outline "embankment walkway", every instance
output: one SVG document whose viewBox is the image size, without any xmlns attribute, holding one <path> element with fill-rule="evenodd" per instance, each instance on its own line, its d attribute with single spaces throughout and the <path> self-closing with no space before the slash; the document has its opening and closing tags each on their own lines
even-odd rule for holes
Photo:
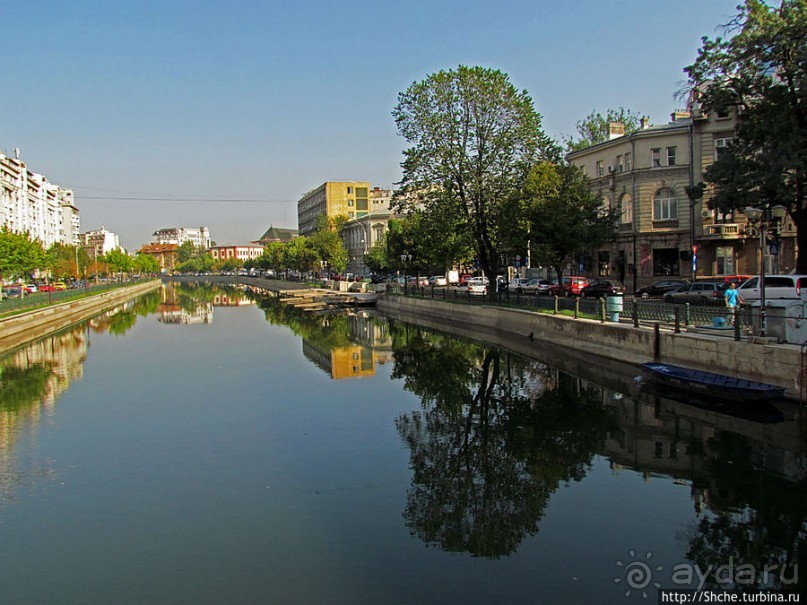
<svg viewBox="0 0 807 605">
<path fill-rule="evenodd" d="M 0 319 L 0 354 L 10 351 L 22 345 L 61 330 L 138 296 L 160 287 L 160 280 L 155 279 L 118 288 L 75 300 L 61 303 Z"/>
</svg>

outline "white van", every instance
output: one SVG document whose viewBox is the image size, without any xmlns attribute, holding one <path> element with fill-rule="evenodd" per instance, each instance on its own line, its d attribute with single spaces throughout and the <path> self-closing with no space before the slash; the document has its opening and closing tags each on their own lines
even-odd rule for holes
<svg viewBox="0 0 807 605">
<path fill-rule="evenodd" d="M 765 283 L 765 300 L 790 299 L 800 299 L 807 300 L 807 275 L 766 275 L 764 279 Z M 759 277 L 752 277 L 737 288 L 739 294 L 743 302 L 752 302 L 760 300 Z"/>
</svg>

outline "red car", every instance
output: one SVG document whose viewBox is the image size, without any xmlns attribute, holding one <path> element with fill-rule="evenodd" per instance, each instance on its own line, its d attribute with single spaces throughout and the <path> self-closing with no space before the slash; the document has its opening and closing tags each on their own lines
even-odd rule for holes
<svg viewBox="0 0 807 605">
<path fill-rule="evenodd" d="M 561 283 L 553 283 L 549 288 L 549 295 L 554 295 L 566 297 L 571 296 L 579 296 L 584 288 L 591 282 L 588 278 L 580 276 L 570 276 L 562 278 Z"/>
<path fill-rule="evenodd" d="M 43 284 L 39 286 L 39 292 L 52 292 L 56 291 L 56 288 L 51 284 Z"/>
</svg>

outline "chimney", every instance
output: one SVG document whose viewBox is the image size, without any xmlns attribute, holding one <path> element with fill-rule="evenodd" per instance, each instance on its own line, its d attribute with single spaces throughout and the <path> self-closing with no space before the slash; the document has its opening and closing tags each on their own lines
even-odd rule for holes
<svg viewBox="0 0 807 605">
<path fill-rule="evenodd" d="M 648 128 L 649 124 L 649 119 L 651 119 L 647 116 L 643 116 L 640 120 L 640 129 L 644 129 Z"/>
<path fill-rule="evenodd" d="M 609 122 L 608 125 L 609 134 L 608 135 L 608 140 L 612 140 L 621 137 L 625 135 L 625 128 L 624 123 L 620 122 Z"/>
<path fill-rule="evenodd" d="M 674 122 L 684 119 L 687 119 L 691 117 L 691 115 L 689 111 L 679 109 L 671 113 L 671 121 Z"/>
</svg>

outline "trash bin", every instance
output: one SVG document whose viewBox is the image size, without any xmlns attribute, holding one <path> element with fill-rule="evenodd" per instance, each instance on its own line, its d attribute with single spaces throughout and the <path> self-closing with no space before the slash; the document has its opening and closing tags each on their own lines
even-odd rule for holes
<svg viewBox="0 0 807 605">
<path fill-rule="evenodd" d="M 624 300 L 622 295 L 615 295 L 606 297 L 606 311 L 610 316 L 610 322 L 619 322 L 619 315 L 623 310 Z"/>
<path fill-rule="evenodd" d="M 781 343 L 803 344 L 807 340 L 807 302 L 792 300 L 771 300 L 766 303 L 766 336 L 775 337 Z"/>
</svg>

